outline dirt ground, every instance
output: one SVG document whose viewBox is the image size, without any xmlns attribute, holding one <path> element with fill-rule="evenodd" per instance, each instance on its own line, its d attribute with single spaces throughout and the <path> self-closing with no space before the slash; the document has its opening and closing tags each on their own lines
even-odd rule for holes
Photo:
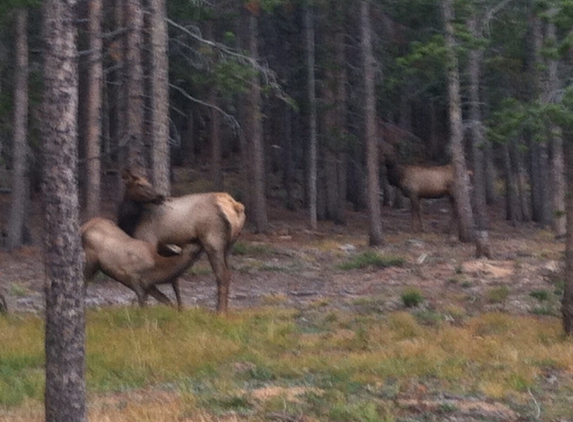
<svg viewBox="0 0 573 422">
<path fill-rule="evenodd" d="M 253 234 L 248 227 L 239 239 L 240 252 L 232 255 L 229 261 L 233 270 L 230 301 L 230 310 L 263 305 L 304 307 L 320 301 L 324 307 L 354 309 L 357 305 L 375 307 L 382 313 L 403 307 L 401 295 L 408 288 L 416 288 L 424 295 L 424 307 L 430 310 L 461 309 L 470 314 L 496 310 L 518 314 L 534 313 L 559 315 L 562 258 L 564 243 L 555 239 L 550 231 L 541 229 L 530 223 L 513 227 L 503 219 L 503 204 L 490 208 L 490 237 L 493 259 L 474 259 L 475 245 L 461 243 L 445 232 L 449 223 L 449 206 L 446 200 L 435 200 L 424 203 L 424 233 L 411 232 L 409 209 L 382 208 L 385 245 L 376 251 L 381 255 L 399 257 L 406 261 L 401 267 L 340 270 L 339 264 L 368 249 L 366 213 L 348 212 L 348 223 L 342 226 L 320 221 L 318 231 L 308 231 L 306 211 L 288 212 L 274 202 L 269 203 L 271 230 L 266 234 Z M 9 310 L 20 312 L 41 312 L 43 308 L 43 265 L 41 249 L 37 244 L 10 253 L 0 250 L 0 290 L 6 298 Z M 192 271 L 182 277 L 182 290 L 185 306 L 215 308 L 216 284 L 206 259 L 202 258 Z M 102 276 L 88 286 L 86 301 L 87 307 L 118 306 L 135 303 L 135 294 L 115 281 Z M 4 194 L 0 197 L 4 217 L 8 211 L 8 195 Z M 36 225 L 32 230 L 37 243 L 41 237 L 41 229 Z M 34 215 L 40 216 L 40 206 L 34 203 Z M 173 297 L 168 285 L 161 289 Z M 149 306 L 162 306 L 150 299 Z M 106 216 L 111 217 L 111 209 Z"/>
</svg>

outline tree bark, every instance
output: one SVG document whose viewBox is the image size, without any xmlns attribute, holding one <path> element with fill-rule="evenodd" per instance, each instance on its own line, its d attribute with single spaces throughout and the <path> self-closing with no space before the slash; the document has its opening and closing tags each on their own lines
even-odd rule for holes
<svg viewBox="0 0 573 422">
<path fill-rule="evenodd" d="M 565 169 L 563 147 L 563 137 L 561 128 L 559 126 L 552 124 L 550 130 L 551 135 L 550 139 L 551 157 L 551 184 L 552 188 L 551 192 L 552 198 L 552 220 L 554 233 L 558 237 L 565 236 L 566 232 L 565 199 L 566 184 L 565 175 Z M 544 97 L 550 101 L 553 96 L 561 87 L 561 83 L 558 72 L 558 61 L 550 58 L 548 61 L 548 92 Z M 550 45 L 556 45 L 555 23 L 548 22 L 546 37 Z M 555 10 L 551 11 L 554 15 Z"/>
<path fill-rule="evenodd" d="M 361 0 L 360 4 L 361 46 L 364 70 L 365 124 L 365 136 L 367 168 L 367 198 L 369 229 L 369 244 L 372 246 L 378 246 L 383 244 L 383 232 L 380 213 L 378 148 L 376 136 L 376 114 L 375 91 L 375 63 L 373 55 L 370 15 L 370 5 L 369 1 Z"/>
<path fill-rule="evenodd" d="M 473 241 L 475 237 L 474 230 L 474 224 L 469 191 L 469 183 L 463 145 L 463 129 L 458 62 L 455 52 L 455 39 L 453 23 L 454 16 L 452 0 L 441 0 L 441 4 L 444 18 L 446 45 L 449 57 L 448 64 L 448 84 L 450 132 L 451 139 L 450 143 L 455 171 L 455 201 L 456 203 L 459 227 L 459 239 L 463 242 L 469 242 Z"/>
<path fill-rule="evenodd" d="M 142 59 L 142 44 L 143 12 L 141 0 L 124 0 L 124 25 L 128 30 L 126 38 L 125 72 L 126 76 L 126 116 L 124 141 L 127 145 L 127 163 L 129 167 L 138 167 L 147 168 L 144 149 L 143 138 L 144 108 L 144 95 Z"/>
<path fill-rule="evenodd" d="M 87 106 L 86 139 L 86 165 L 87 171 L 86 188 L 86 215 L 88 219 L 99 215 L 101 202 L 101 122 L 103 67 L 102 58 L 102 0 L 93 0 L 88 3 L 88 31 L 90 56 L 88 68 Z"/>
<path fill-rule="evenodd" d="M 483 50 L 479 49 L 472 49 L 469 53 L 468 71 L 469 77 L 469 95 L 470 99 L 469 112 L 470 125 L 472 137 L 471 141 L 473 162 L 473 175 L 476 233 L 476 257 L 484 256 L 491 259 L 491 252 L 488 233 L 488 222 L 486 198 L 486 191 L 484 147 L 488 141 L 485 135 L 485 128 L 481 117 L 480 100 L 480 91 L 481 69 L 483 58 Z M 477 17 L 473 16 L 468 22 L 468 28 L 473 36 L 477 38 L 481 36 L 481 31 L 478 27 Z"/>
<path fill-rule="evenodd" d="M 258 74 L 252 78 L 248 95 L 249 123 L 248 127 L 250 136 L 247 139 L 250 151 L 249 156 L 251 160 L 253 173 L 252 198 L 252 221 L 257 232 L 264 232 L 268 230 L 268 220 L 266 207 L 265 182 L 264 145 L 261 105 L 261 90 L 259 76 Z M 254 60 L 258 60 L 258 17 L 249 14 L 248 19 L 248 41 L 250 57 Z"/>
<path fill-rule="evenodd" d="M 565 207 L 566 207 L 566 225 L 567 229 L 566 236 L 565 263 L 565 270 L 564 275 L 565 281 L 564 292 L 562 300 L 562 320 L 564 333 L 569 336 L 573 335 L 573 145 L 570 139 L 569 142 L 564 143 L 565 166 L 567 186 L 567 191 Z"/>
<path fill-rule="evenodd" d="M 45 43 L 43 68 L 44 86 L 42 105 L 42 135 L 43 171 L 42 192 L 44 212 L 45 238 L 44 242 L 46 313 L 45 351 L 46 355 L 45 413 L 47 422 L 65 422 L 86 421 L 85 340 L 84 284 L 82 277 L 83 255 L 79 233 L 79 204 L 77 188 L 77 131 L 78 85 L 77 52 L 75 20 L 75 1 L 44 0 L 42 36 Z"/>
<path fill-rule="evenodd" d="M 15 36 L 16 64 L 14 86 L 14 114 L 12 184 L 11 204 L 8 228 L 8 239 L 7 248 L 11 250 L 22 246 L 24 242 L 24 222 L 28 199 L 28 184 L 27 159 L 28 115 L 28 44 L 27 31 L 28 11 L 23 8 L 15 11 Z"/>
<path fill-rule="evenodd" d="M 307 58 L 306 67 L 308 84 L 307 88 L 309 105 L 309 135 L 308 182 L 309 223 L 312 230 L 317 230 L 317 181 L 318 177 L 317 160 L 317 115 L 316 92 L 315 69 L 315 48 L 314 31 L 312 7 L 312 3 L 310 0 L 304 12 L 305 35 Z"/>
<path fill-rule="evenodd" d="M 150 8 L 151 32 L 150 36 L 151 44 L 151 123 L 152 141 L 151 158 L 153 183 L 156 190 L 165 195 L 170 195 L 170 157 L 169 134 L 169 88 L 168 71 L 169 67 L 168 54 L 168 41 L 166 0 L 150 0 Z"/>
</svg>

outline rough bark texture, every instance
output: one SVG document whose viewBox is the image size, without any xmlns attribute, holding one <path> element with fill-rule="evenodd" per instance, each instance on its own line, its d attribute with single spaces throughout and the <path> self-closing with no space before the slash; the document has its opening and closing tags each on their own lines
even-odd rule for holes
<svg viewBox="0 0 573 422">
<path fill-rule="evenodd" d="M 252 200 L 253 209 L 251 210 L 252 220 L 255 226 L 256 232 L 265 232 L 268 228 L 268 220 L 266 207 L 265 182 L 264 146 L 262 116 L 261 107 L 261 91 L 259 77 L 257 74 L 252 80 L 251 86 L 248 94 L 249 114 L 249 135 L 247 139 L 249 146 L 251 163 L 253 171 Z M 258 59 L 258 17 L 250 15 L 248 18 L 248 36 L 250 57 Z"/>
<path fill-rule="evenodd" d="M 453 22 L 453 8 L 451 0 L 442 0 L 441 4 L 444 17 L 446 45 L 449 52 L 448 73 L 449 114 L 450 124 L 451 148 L 454 166 L 456 175 L 455 179 L 456 204 L 459 221 L 459 239 L 463 242 L 470 242 L 474 240 L 474 224 L 469 191 L 469 183 L 463 145 L 463 129 L 458 62 L 455 53 L 455 40 Z"/>
<path fill-rule="evenodd" d="M 124 19 L 124 25 L 128 30 L 126 41 L 125 71 L 126 75 L 126 112 L 125 133 L 123 137 L 123 142 L 127 143 L 127 159 L 129 167 L 147 167 L 144 153 L 143 136 L 144 106 L 144 97 L 142 58 L 142 43 L 143 13 L 141 0 L 125 0 Z"/>
<path fill-rule="evenodd" d="M 550 179 L 549 156 L 547 143 L 541 143 L 534 139 L 529 139 L 530 157 L 531 204 L 533 220 L 537 222 L 543 227 L 547 226 L 552 221 L 551 210 L 551 204 L 550 189 L 548 189 Z M 532 63 L 534 79 L 532 97 L 538 99 L 542 92 L 542 82 L 543 74 L 542 69 L 545 64 L 542 58 L 543 40 L 542 22 L 538 16 L 534 16 L 531 20 L 532 46 Z"/>
<path fill-rule="evenodd" d="M 168 37 L 166 15 L 166 0 L 150 0 L 151 38 L 151 45 L 152 49 L 151 56 L 151 113 L 152 149 L 151 154 L 153 183 L 157 191 L 165 195 L 170 195 L 170 159 L 169 136 L 169 92 L 168 69 Z"/>
<path fill-rule="evenodd" d="M 87 176 L 86 191 L 86 218 L 93 218 L 100 213 L 101 191 L 101 117 L 103 69 L 102 56 L 102 33 L 101 29 L 102 19 L 102 0 L 93 0 L 88 3 L 88 24 L 90 59 L 88 70 L 86 139 Z"/>
<path fill-rule="evenodd" d="M 475 220 L 477 233 L 476 240 L 476 257 L 486 256 L 491 259 L 491 252 L 489 242 L 486 194 L 484 146 L 487 142 L 484 125 L 482 121 L 480 105 L 480 93 L 479 89 L 481 76 L 481 69 L 483 58 L 483 51 L 479 49 L 470 50 L 469 57 L 468 69 L 470 88 L 469 86 L 470 106 L 469 114 L 471 133 L 471 145 L 473 161 L 473 179 L 474 191 L 473 189 L 475 212 Z M 468 23 L 468 28 L 475 37 L 479 37 L 481 32 L 478 27 L 477 19 L 473 16 Z"/>
<path fill-rule="evenodd" d="M 368 1 L 362 0 L 360 4 L 361 39 L 361 46 L 364 70 L 365 108 L 364 112 L 365 118 L 365 131 L 367 174 L 367 199 L 369 223 L 369 244 L 372 246 L 380 246 L 383 242 L 383 232 L 380 213 L 379 182 L 378 148 L 376 136 L 376 116 L 375 93 L 375 65 L 372 48 L 372 41 L 370 17 L 370 5 Z"/>
<path fill-rule="evenodd" d="M 550 142 L 551 152 L 551 185 L 552 205 L 553 209 L 552 216 L 553 229 L 556 236 L 559 237 L 566 235 L 565 197 L 566 188 L 564 159 L 563 150 L 563 137 L 561 128 L 556 125 L 552 125 Z M 550 101 L 553 96 L 561 87 L 561 83 L 558 72 L 558 60 L 548 59 L 548 84 L 549 94 L 544 96 Z M 556 45 L 555 23 L 549 22 L 547 28 L 547 32 L 546 37 L 550 45 Z"/>
<path fill-rule="evenodd" d="M 45 233 L 44 253 L 45 261 L 46 333 L 45 337 L 46 365 L 45 410 L 47 422 L 63 422 L 86 421 L 84 284 L 82 278 L 83 256 L 79 233 L 79 205 L 77 189 L 77 62 L 76 32 L 75 25 L 75 1 L 45 0 L 43 12 L 44 67 L 44 88 L 42 108 L 43 181 L 42 185 Z"/>
<path fill-rule="evenodd" d="M 18 9 L 15 14 L 15 36 L 16 64 L 14 86 L 14 113 L 12 187 L 11 204 L 8 228 L 8 249 L 13 249 L 22 246 L 24 238 L 24 218 L 28 193 L 26 152 L 27 148 L 28 104 L 28 54 L 27 27 L 28 13 L 26 9 Z"/>
<path fill-rule="evenodd" d="M 573 335 L 573 144 L 567 141 L 564 145 L 564 149 L 566 168 L 567 191 L 566 200 L 566 224 L 567 228 L 566 239 L 565 262 L 565 271 L 564 275 L 565 281 L 564 292 L 562 300 L 562 315 L 563 327 L 565 334 L 569 336 Z"/>
<path fill-rule="evenodd" d="M 317 115 L 315 73 L 315 47 L 313 18 L 311 6 L 307 5 L 305 12 L 305 36 L 307 55 L 307 74 L 308 86 L 307 86 L 309 106 L 309 140 L 308 189 L 309 215 L 310 227 L 313 231 L 317 229 Z"/>
</svg>

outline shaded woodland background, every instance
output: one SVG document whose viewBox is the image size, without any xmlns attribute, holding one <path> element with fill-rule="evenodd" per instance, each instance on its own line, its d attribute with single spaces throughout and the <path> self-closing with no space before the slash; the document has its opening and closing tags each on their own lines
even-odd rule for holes
<svg viewBox="0 0 573 422">
<path fill-rule="evenodd" d="M 80 157 L 78 171 L 82 208 L 87 217 L 100 212 L 102 179 L 118 174 L 124 166 L 138 164 L 150 169 L 150 175 L 161 190 L 168 192 L 172 167 L 210 167 L 209 190 L 228 190 L 248 206 L 250 226 L 260 232 L 269 228 L 265 198 L 280 197 L 287 209 L 316 207 L 316 217 L 344 224 L 347 207 L 358 210 L 367 208 L 365 89 L 363 24 L 357 3 L 348 1 L 195 2 L 167 2 L 164 10 L 159 2 L 115 1 L 78 2 L 79 81 L 78 142 Z M 469 169 L 473 171 L 474 215 L 482 203 L 493 203 L 505 195 L 508 220 L 553 225 L 557 235 L 565 235 L 562 141 L 569 136 L 568 83 L 570 76 L 570 2 L 465 1 L 455 3 L 453 19 L 463 141 Z M 372 26 L 371 48 L 374 61 L 376 140 L 394 144 L 403 163 L 442 164 L 451 160 L 450 144 L 451 70 L 441 2 L 416 0 L 401 2 L 372 2 L 368 16 Z M 42 38 L 39 32 L 41 13 L 34 2 L 4 5 L 1 39 L 0 185 L 14 195 L 14 204 L 22 204 L 40 188 L 42 162 L 38 121 L 41 84 Z M 2 223 L 11 248 L 23 241 L 20 226 L 26 222 L 24 208 L 2 212 Z M 387 185 L 381 165 L 382 205 L 403 206 L 403 199 Z M 227 175 L 237 169 L 242 180 L 231 187 Z M 118 200 L 122 189 L 118 175 L 116 192 Z"/>
</svg>

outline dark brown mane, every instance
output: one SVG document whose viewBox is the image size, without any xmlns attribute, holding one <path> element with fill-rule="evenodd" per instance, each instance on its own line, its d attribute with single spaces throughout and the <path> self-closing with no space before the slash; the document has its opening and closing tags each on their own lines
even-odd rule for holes
<svg viewBox="0 0 573 422">
<path fill-rule="evenodd" d="M 117 224 L 121 230 L 122 230 L 130 236 L 133 236 L 134 233 L 141 220 L 144 210 L 145 204 L 124 198 L 124 200 L 119 204 L 118 209 L 117 220 Z"/>
<path fill-rule="evenodd" d="M 141 170 L 137 170 L 125 169 L 122 173 L 122 177 L 126 188 L 122 202 L 118 205 L 117 222 L 118 227 L 131 236 L 133 235 L 142 218 L 147 204 L 160 204 L 164 202 L 165 196 L 157 192 L 148 180 Z"/>
</svg>

